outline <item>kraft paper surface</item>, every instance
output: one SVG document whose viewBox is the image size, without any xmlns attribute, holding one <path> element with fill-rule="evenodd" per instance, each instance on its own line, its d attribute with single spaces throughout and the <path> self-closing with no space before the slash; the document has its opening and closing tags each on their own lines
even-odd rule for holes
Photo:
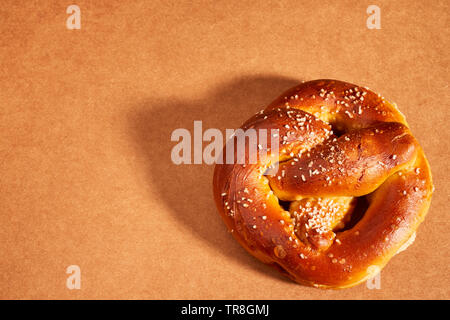
<svg viewBox="0 0 450 320">
<path fill-rule="evenodd" d="M 448 164 L 450 139 L 448 124 L 449 96 L 449 1 L 441 1 L 113 1 L 13 1 L 7 0 L 0 7 L 0 299 L 385 299 L 450 299 L 448 190 L 449 184 Z M 175 165 L 171 159 L 171 134 L 177 127 L 193 131 L 194 121 L 202 121 L 203 130 L 236 128 L 287 89 L 302 81 L 320 78 L 332 78 L 367 86 L 397 104 L 424 150 L 430 163 L 436 188 L 428 215 L 418 230 L 415 242 L 404 252 L 394 257 L 381 272 L 379 289 L 362 284 L 345 290 L 321 290 L 296 284 L 251 256 L 233 239 L 216 210 L 212 194 L 213 164 Z M 380 8 L 381 29 L 369 29 L 367 7 L 373 4 Z M 81 288 L 68 288 L 68 266 L 79 266 Z M 80 8 L 80 28 L 68 29 L 71 4 Z"/>
</svg>

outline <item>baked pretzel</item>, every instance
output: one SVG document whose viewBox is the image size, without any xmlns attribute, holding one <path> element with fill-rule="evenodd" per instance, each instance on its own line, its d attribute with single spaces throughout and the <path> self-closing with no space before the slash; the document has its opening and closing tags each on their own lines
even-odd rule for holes
<svg viewBox="0 0 450 320">
<path fill-rule="evenodd" d="M 340 288 L 351 287 L 373 276 L 370 270 L 379 270 L 415 236 L 415 231 L 423 220 L 429 207 L 433 190 L 430 168 L 421 147 L 411 133 L 404 117 L 394 105 L 367 88 L 335 80 L 316 80 L 303 83 L 285 92 L 264 110 L 256 114 L 242 125 L 241 129 L 267 129 L 267 144 L 255 164 L 246 162 L 252 155 L 254 148 L 246 148 L 243 163 L 235 155 L 233 164 L 225 163 L 225 149 L 236 142 L 236 136 L 229 140 L 221 157 L 223 163 L 216 164 L 213 185 L 216 205 L 229 230 L 246 250 L 261 261 L 272 265 L 298 283 L 323 288 Z M 271 145 L 270 129 L 278 129 L 279 136 L 278 146 Z M 278 149 L 277 155 L 272 154 L 274 149 Z M 269 170 L 276 164 L 277 170 Z"/>
</svg>

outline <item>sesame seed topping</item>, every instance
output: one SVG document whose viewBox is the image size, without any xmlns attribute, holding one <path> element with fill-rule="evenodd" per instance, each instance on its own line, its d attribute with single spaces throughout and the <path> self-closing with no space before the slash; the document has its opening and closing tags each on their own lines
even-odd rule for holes
<svg viewBox="0 0 450 320">
<path fill-rule="evenodd" d="M 274 253 L 277 257 L 282 259 L 286 257 L 287 254 L 285 250 L 282 245 L 277 245 L 274 249 Z"/>
</svg>

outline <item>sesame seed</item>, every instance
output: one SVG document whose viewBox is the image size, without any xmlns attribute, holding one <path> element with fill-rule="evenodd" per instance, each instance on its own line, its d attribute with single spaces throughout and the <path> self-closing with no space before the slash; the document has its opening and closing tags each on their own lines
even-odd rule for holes
<svg viewBox="0 0 450 320">
<path fill-rule="evenodd" d="M 277 257 L 282 259 L 286 257 L 287 254 L 283 247 L 284 246 L 278 245 L 274 248 L 274 253 Z"/>
</svg>

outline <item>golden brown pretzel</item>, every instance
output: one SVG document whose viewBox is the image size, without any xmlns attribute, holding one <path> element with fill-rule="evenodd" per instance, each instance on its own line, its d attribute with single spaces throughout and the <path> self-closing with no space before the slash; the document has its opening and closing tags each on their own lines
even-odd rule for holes
<svg viewBox="0 0 450 320">
<path fill-rule="evenodd" d="M 371 266 L 383 267 L 413 235 L 427 213 L 433 190 L 430 168 L 421 147 L 412 135 L 403 116 L 395 106 L 367 88 L 335 80 L 316 80 L 301 84 L 287 91 L 263 110 L 244 123 L 241 129 L 279 129 L 279 158 L 275 160 L 272 150 L 276 150 L 267 136 L 266 154 L 258 157 L 257 163 L 238 164 L 236 155 L 234 164 L 216 164 L 213 184 L 216 205 L 229 230 L 244 248 L 263 262 L 273 265 L 298 283 L 324 288 L 343 288 L 353 286 L 370 277 Z M 267 174 L 277 160 L 278 169 L 275 174 Z M 243 157 L 248 161 L 253 149 L 247 148 Z M 361 210 L 365 211 L 359 221 L 355 221 Z M 235 136 L 227 145 L 238 143 Z"/>
</svg>

